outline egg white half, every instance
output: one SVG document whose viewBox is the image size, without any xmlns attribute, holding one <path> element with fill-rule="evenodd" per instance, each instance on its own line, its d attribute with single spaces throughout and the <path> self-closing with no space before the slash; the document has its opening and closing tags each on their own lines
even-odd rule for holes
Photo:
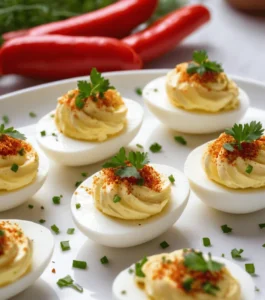
<svg viewBox="0 0 265 300">
<path fill-rule="evenodd" d="M 3 300 L 8 299 L 16 295 L 24 290 L 34 283 L 41 275 L 44 271 L 48 265 L 51 259 L 53 253 L 54 245 L 54 238 L 51 233 L 48 229 L 40 225 L 33 222 L 21 220 L 7 220 L 11 222 L 18 224 L 21 228 L 26 236 L 33 241 L 33 250 L 32 263 L 31 270 L 27 274 L 16 281 L 15 282 L 3 287 L 0 287 L 0 299 Z"/>
<path fill-rule="evenodd" d="M 178 108 L 171 103 L 167 96 L 166 89 L 166 76 L 162 76 L 148 83 L 143 90 L 143 97 L 148 108 L 160 121 L 168 127 L 181 132 L 193 134 L 205 134 L 224 130 L 226 127 L 230 127 L 244 116 L 249 106 L 249 99 L 245 91 L 239 88 L 239 98 L 240 104 L 238 108 L 234 110 L 217 113 L 193 112 Z"/>
<path fill-rule="evenodd" d="M 157 171 L 167 176 L 173 174 L 175 181 L 171 189 L 171 199 L 161 213 L 145 220 L 131 221 L 121 220 L 105 215 L 95 207 L 93 197 L 87 193 L 83 187 L 91 188 L 92 186 L 93 177 L 99 173 L 97 173 L 85 180 L 72 196 L 71 205 L 71 211 L 75 222 L 78 228 L 89 238 L 102 245 L 120 248 L 134 246 L 144 243 L 153 239 L 160 235 L 171 227 L 183 213 L 187 203 L 189 195 L 189 186 L 188 181 L 182 172 L 166 165 L 152 164 Z M 76 209 L 76 204 L 78 203 L 82 204 L 80 209 Z"/>
<path fill-rule="evenodd" d="M 16 207 L 22 204 L 27 201 L 31 197 L 41 188 L 45 181 L 47 177 L 49 168 L 49 161 L 46 157 L 46 156 L 39 152 L 38 151 L 39 159 L 39 166 L 37 175 L 35 179 L 29 184 L 25 186 L 15 190 L 11 191 L 0 191 L 0 212 L 3 211 Z"/>
<path fill-rule="evenodd" d="M 188 156 L 184 166 L 184 174 L 188 177 L 192 191 L 207 205 L 218 210 L 230 213 L 241 214 L 254 212 L 265 208 L 265 202 L 264 198 L 265 188 L 249 189 L 231 189 L 214 182 L 207 177 L 202 165 L 202 159 L 204 152 L 207 147 L 208 143 L 205 144 L 194 149 Z"/>
<path fill-rule="evenodd" d="M 147 296 L 144 291 L 139 288 L 135 282 L 134 278 L 134 274 L 130 274 L 128 268 L 123 271 L 118 275 L 114 281 L 112 289 L 112 299 L 115 300 L 148 300 Z M 224 264 L 228 269 L 231 273 L 233 277 L 237 279 L 239 283 L 241 288 L 242 296 L 240 300 L 255 300 L 255 286 L 253 280 L 249 274 L 244 271 L 244 270 L 234 263 L 226 259 L 218 257 L 213 257 L 213 260 L 217 261 Z M 126 295 L 122 294 L 121 291 L 126 291 Z M 134 269 L 134 265 L 130 267 L 130 268 Z"/>
<path fill-rule="evenodd" d="M 39 121 L 36 128 L 37 132 L 37 140 L 39 144 L 48 157 L 62 165 L 71 166 L 80 166 L 95 163 L 113 155 L 118 152 L 120 148 L 128 144 L 137 134 L 140 129 L 143 119 L 144 112 L 142 106 L 133 100 L 123 99 L 128 109 L 127 116 L 127 124 L 124 130 L 119 134 L 110 138 L 103 142 L 93 142 L 77 140 L 68 137 L 59 132 L 57 128 L 54 119 L 50 116 L 56 112 L 54 111 L 50 112 Z M 40 132 L 44 130 L 46 131 L 46 136 L 41 136 Z M 56 136 L 52 136 L 53 132 Z"/>
</svg>

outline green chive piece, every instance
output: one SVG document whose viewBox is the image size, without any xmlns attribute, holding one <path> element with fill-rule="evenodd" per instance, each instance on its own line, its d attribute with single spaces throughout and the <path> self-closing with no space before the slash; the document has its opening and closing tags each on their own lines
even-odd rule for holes
<svg viewBox="0 0 265 300">
<path fill-rule="evenodd" d="M 133 274 L 134 272 L 135 271 L 131 268 L 128 270 L 129 274 Z"/>
<path fill-rule="evenodd" d="M 69 241 L 61 241 L 60 243 L 62 251 L 67 251 L 71 249 L 70 246 Z"/>
<path fill-rule="evenodd" d="M 246 272 L 248 272 L 250 274 L 255 274 L 255 265 L 253 264 L 245 264 L 245 268 Z"/>
<path fill-rule="evenodd" d="M 81 204 L 80 203 L 76 203 L 76 209 L 80 209 L 81 208 Z"/>
<path fill-rule="evenodd" d="M 192 278 L 187 278 L 187 279 L 183 281 L 182 286 L 184 289 L 184 290 L 188 292 L 192 290 L 192 285 L 194 281 L 194 279 Z"/>
<path fill-rule="evenodd" d="M 58 227 L 57 227 L 55 224 L 51 226 L 52 231 L 57 234 L 59 234 L 60 231 Z"/>
<path fill-rule="evenodd" d="M 211 242 L 209 238 L 208 237 L 204 237 L 203 240 L 203 245 L 206 247 L 210 247 L 211 246 Z"/>
<path fill-rule="evenodd" d="M 40 132 L 40 133 L 42 137 L 46 136 L 46 131 L 44 130 Z"/>
<path fill-rule="evenodd" d="M 224 258 L 225 256 L 225 254 L 223 252 L 221 256 Z"/>
<path fill-rule="evenodd" d="M 88 175 L 88 173 L 86 172 L 82 172 L 81 175 L 83 177 L 87 177 Z"/>
<path fill-rule="evenodd" d="M 57 281 L 57 285 L 61 288 L 66 287 L 70 287 L 81 293 L 83 292 L 83 288 L 79 285 L 75 283 L 74 282 L 70 275 L 65 276 L 67 277 L 62 278 Z"/>
<path fill-rule="evenodd" d="M 265 228 L 265 223 L 260 223 L 262 224 L 259 224 L 260 229 L 261 229 Z"/>
<path fill-rule="evenodd" d="M 151 152 L 156 153 L 161 151 L 162 147 L 161 145 L 157 143 L 153 143 L 150 147 L 151 148 L 149 148 Z"/>
<path fill-rule="evenodd" d="M 19 155 L 22 156 L 23 156 L 25 152 L 24 148 L 21 148 L 18 152 Z"/>
<path fill-rule="evenodd" d="M 138 87 L 138 88 L 135 89 L 136 94 L 139 94 L 137 95 L 142 96 L 142 89 Z"/>
<path fill-rule="evenodd" d="M 156 88 L 152 91 L 157 92 L 158 92 L 158 89 Z"/>
<path fill-rule="evenodd" d="M 75 183 L 75 187 L 79 187 L 82 183 L 84 181 L 78 181 Z"/>
<path fill-rule="evenodd" d="M 232 258 L 237 259 L 238 258 L 242 258 L 241 255 L 244 251 L 245 250 L 241 249 L 237 250 L 235 247 L 233 250 L 232 248 L 231 254 Z"/>
<path fill-rule="evenodd" d="M 82 269 L 86 269 L 87 267 L 87 263 L 88 262 L 84 261 L 73 260 L 72 267 L 75 268 Z"/>
<path fill-rule="evenodd" d="M 71 235 L 74 234 L 75 230 L 75 228 L 68 228 L 67 233 L 67 234 Z"/>
<path fill-rule="evenodd" d="M 14 163 L 13 165 L 12 163 L 11 170 L 16 173 L 18 171 L 19 167 L 18 165 Z"/>
<path fill-rule="evenodd" d="M 177 143 L 178 141 L 178 143 L 183 145 L 187 145 L 187 141 L 183 138 L 185 137 L 179 136 L 175 136 L 174 138 Z"/>
<path fill-rule="evenodd" d="M 263 244 L 262 247 L 265 247 L 265 244 Z"/>
<path fill-rule="evenodd" d="M 142 270 L 143 265 L 148 261 L 147 257 L 144 257 L 141 261 L 136 263 L 135 266 L 135 275 L 138 277 L 144 278 L 145 276 L 144 272 Z"/>
<path fill-rule="evenodd" d="M 140 144 L 136 144 L 137 147 L 141 149 L 145 148 Z"/>
<path fill-rule="evenodd" d="M 108 264 L 109 262 L 108 258 L 105 256 L 100 259 L 102 265 L 103 264 Z"/>
<path fill-rule="evenodd" d="M 29 116 L 32 118 L 35 118 L 37 116 L 36 113 L 32 112 L 29 112 Z"/>
<path fill-rule="evenodd" d="M 260 292 L 260 289 L 257 287 L 255 287 L 255 291 L 258 292 Z"/>
<path fill-rule="evenodd" d="M 250 174 L 252 172 L 253 168 L 253 166 L 249 165 L 248 165 L 245 171 L 246 173 Z"/>
<path fill-rule="evenodd" d="M 2 118 L 3 122 L 6 124 L 8 124 L 10 121 L 9 117 L 6 115 L 5 114 Z"/>
<path fill-rule="evenodd" d="M 55 114 L 51 114 L 50 117 L 53 118 L 55 117 Z"/>
<path fill-rule="evenodd" d="M 60 203 L 60 201 L 62 197 L 60 196 L 54 196 L 52 199 L 52 200 L 55 205 L 59 205 Z"/>
<path fill-rule="evenodd" d="M 168 178 L 172 184 L 175 182 L 175 179 L 173 175 L 171 174 Z"/>
<path fill-rule="evenodd" d="M 33 209 L 34 207 L 34 205 L 30 204 L 28 206 L 29 209 Z"/>
<path fill-rule="evenodd" d="M 40 219 L 39 222 L 41 224 L 45 223 L 47 221 L 43 219 Z"/>
<path fill-rule="evenodd" d="M 127 294 L 126 290 L 122 290 L 121 293 L 123 295 Z"/>
<path fill-rule="evenodd" d="M 228 233 L 232 232 L 232 228 L 231 228 L 226 224 L 224 225 L 222 225 L 221 228 L 223 232 L 224 233 Z"/>
<path fill-rule="evenodd" d="M 121 197 L 117 194 L 116 194 L 113 199 L 113 202 L 116 203 L 121 201 Z"/>
<path fill-rule="evenodd" d="M 163 249 L 165 249 L 169 247 L 169 244 L 165 241 L 164 241 L 160 243 L 160 247 Z"/>
</svg>

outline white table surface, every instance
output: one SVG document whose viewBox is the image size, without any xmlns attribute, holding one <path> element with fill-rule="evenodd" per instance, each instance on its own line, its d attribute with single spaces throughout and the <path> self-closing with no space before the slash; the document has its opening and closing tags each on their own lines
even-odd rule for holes
<svg viewBox="0 0 265 300">
<path fill-rule="evenodd" d="M 265 17 L 252 16 L 235 10 L 228 5 L 225 0 L 191 0 L 190 3 L 202 3 L 208 6 L 212 14 L 212 20 L 206 25 L 188 38 L 172 52 L 165 55 L 159 59 L 146 65 L 145 68 L 170 68 L 182 61 L 190 60 L 192 53 L 195 49 L 205 49 L 208 51 L 210 58 L 222 63 L 226 72 L 230 74 L 237 75 L 265 82 L 265 73 L 261 63 L 265 60 Z M 23 88 L 43 83 L 44 81 L 16 76 L 5 76 L 0 78 L 0 95 Z"/>
</svg>

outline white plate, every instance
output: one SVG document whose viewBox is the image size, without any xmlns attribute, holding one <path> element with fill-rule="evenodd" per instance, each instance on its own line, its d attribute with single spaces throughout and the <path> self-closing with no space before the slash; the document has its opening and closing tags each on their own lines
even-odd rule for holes
<svg viewBox="0 0 265 300">
<path fill-rule="evenodd" d="M 152 241 L 136 247 L 123 249 L 117 249 L 100 246 L 85 237 L 78 229 L 74 235 L 66 235 L 67 228 L 75 226 L 71 218 L 70 205 L 71 196 L 75 189 L 75 182 L 82 180 L 81 172 L 88 172 L 88 176 L 94 174 L 99 168 L 102 163 L 79 168 L 61 167 L 52 162 L 47 180 L 41 190 L 31 199 L 21 206 L 6 212 L 0 213 L 0 218 L 15 218 L 26 219 L 38 222 L 39 219 L 46 219 L 45 226 L 49 227 L 55 223 L 60 229 L 61 233 L 55 237 L 56 243 L 53 261 L 42 276 L 34 285 L 12 300 L 26 300 L 30 299 L 47 300 L 77 300 L 86 299 L 103 300 L 110 299 L 112 282 L 118 273 L 144 256 L 163 252 L 159 245 L 165 239 L 170 245 L 167 252 L 177 249 L 190 247 L 212 252 L 216 257 L 225 252 L 227 258 L 231 259 L 230 251 L 234 248 L 244 248 L 243 260 L 236 261 L 243 269 L 245 263 L 255 263 L 257 276 L 254 278 L 256 286 L 261 290 L 257 295 L 257 300 L 265 300 L 265 262 L 264 258 L 265 250 L 262 246 L 265 242 L 265 229 L 259 229 L 258 223 L 265 223 L 265 210 L 247 215 L 233 215 L 219 212 L 206 206 L 192 194 L 184 213 L 175 225 L 163 235 Z M 2 115 L 7 114 L 10 118 L 12 125 L 20 127 L 36 123 L 37 119 L 43 116 L 55 108 L 56 98 L 66 91 L 75 87 L 77 79 L 70 79 L 13 93 L 0 98 L 0 110 Z M 188 142 L 188 146 L 183 146 L 176 143 L 173 138 L 177 133 L 164 127 L 147 112 L 142 128 L 136 138 L 130 145 L 134 147 L 136 143 L 144 144 L 146 152 L 152 143 L 157 142 L 163 146 L 163 150 L 159 153 L 150 153 L 150 158 L 153 163 L 168 164 L 183 171 L 183 165 L 187 156 L 192 149 L 216 137 L 216 134 L 198 136 L 184 135 Z M 107 77 L 111 80 L 112 85 L 116 86 L 123 96 L 143 103 L 141 99 L 135 92 L 135 88 L 144 86 L 151 80 L 164 74 L 169 70 L 150 70 L 129 72 L 109 73 Z M 245 122 L 253 119 L 265 121 L 265 108 L 265 85 L 256 82 L 233 77 L 240 87 L 248 93 L 253 107 L 247 114 Z M 70 274 L 85 289 L 83 295 L 69 288 L 61 290 L 57 287 L 56 280 Z M 88 270 L 71 269 L 72 259 L 84 260 L 88 261 Z M 71 247 L 71 251 L 61 252 L 59 242 L 69 239 Z M 233 228 L 233 233 L 224 235 L 219 227 L 225 223 Z M 210 237 L 213 246 L 209 248 L 202 247 L 202 237 Z M 60 206 L 55 206 L 52 202 L 52 196 L 63 194 Z M 106 255 L 111 263 L 107 265 L 101 265 L 100 258 Z M 38 118 L 33 119 L 29 117 L 30 110 L 38 114 Z M 35 130 L 32 126 L 25 128 L 29 134 L 34 134 Z M 35 205 L 33 209 L 28 209 L 29 202 Z M 52 268 L 56 268 L 56 275 L 51 272 Z M 40 209 L 41 205 L 45 207 L 44 211 Z"/>
</svg>

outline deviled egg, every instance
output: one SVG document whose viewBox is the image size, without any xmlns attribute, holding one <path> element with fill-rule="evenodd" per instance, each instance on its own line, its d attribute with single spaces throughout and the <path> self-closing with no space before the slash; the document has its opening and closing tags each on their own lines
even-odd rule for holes
<svg viewBox="0 0 265 300">
<path fill-rule="evenodd" d="M 0 299 L 3 300 L 8 299 L 24 290 L 34 283 L 41 275 L 49 263 L 53 252 L 54 244 L 54 239 L 49 230 L 42 226 L 33 222 L 18 220 L 1 220 L 0 223 Z"/>
<path fill-rule="evenodd" d="M 125 297 L 129 300 L 145 300 L 149 299 L 158 300 L 220 300 L 254 300 L 255 296 L 253 279 L 243 270 L 235 264 L 223 258 L 215 257 L 212 258 L 211 255 L 204 255 L 198 251 L 187 249 L 175 251 L 171 253 L 164 253 L 145 258 L 130 268 L 123 271 L 117 276 L 113 284 L 113 300 L 121 300 Z"/>
<path fill-rule="evenodd" d="M 261 123 L 253 121 L 248 124 L 236 124 L 231 128 L 226 130 L 215 140 L 201 146 L 192 151 L 185 162 L 184 171 L 190 182 L 193 192 L 204 202 L 211 207 L 227 212 L 234 213 L 247 213 L 256 211 L 265 208 L 264 194 L 265 178 L 265 136 L 263 136 L 264 130 Z"/>
<path fill-rule="evenodd" d="M 74 221 L 79 229 L 90 238 L 100 244 L 113 247 L 125 247 L 134 246 L 148 241 L 158 236 L 167 230 L 175 223 L 182 213 L 187 203 L 189 194 L 189 188 L 188 181 L 181 172 L 171 167 L 157 164 L 149 165 L 149 161 L 146 153 L 136 152 L 131 151 L 127 156 L 124 148 L 121 148 L 118 154 L 109 161 L 103 165 L 103 169 L 89 178 L 81 184 L 75 192 L 71 201 L 71 209 Z"/>
<path fill-rule="evenodd" d="M 47 176 L 49 165 L 48 161 L 44 155 L 38 154 L 31 144 L 26 141 L 26 137 L 12 127 L 6 129 L 3 123 L 0 127 L 0 212 L 17 206 L 28 200 L 32 196 L 41 188 Z"/>
<path fill-rule="evenodd" d="M 56 110 L 49 113 L 40 120 L 37 125 L 37 139 L 41 147 L 50 158 L 61 164 L 71 166 L 76 166 L 95 163 L 108 157 L 116 153 L 120 147 L 129 143 L 137 134 L 141 126 L 143 118 L 143 109 L 137 102 L 128 99 L 122 98 L 118 91 L 94 68 L 90 75 L 91 82 L 81 81 L 78 82 L 78 88 L 67 92 L 66 94 L 59 98 Z"/>
<path fill-rule="evenodd" d="M 236 85 L 237 84 L 225 74 L 220 64 L 209 60 L 206 51 L 195 51 L 193 55 L 193 61 L 188 63 L 187 62 L 177 65 L 175 69 L 171 71 L 165 76 L 156 79 L 147 84 L 143 91 L 143 97 L 148 108 L 161 122 L 172 129 L 187 133 L 196 134 L 202 134 L 220 131 L 238 121 L 244 116 L 249 106 L 249 99 L 246 93 Z"/>
</svg>

